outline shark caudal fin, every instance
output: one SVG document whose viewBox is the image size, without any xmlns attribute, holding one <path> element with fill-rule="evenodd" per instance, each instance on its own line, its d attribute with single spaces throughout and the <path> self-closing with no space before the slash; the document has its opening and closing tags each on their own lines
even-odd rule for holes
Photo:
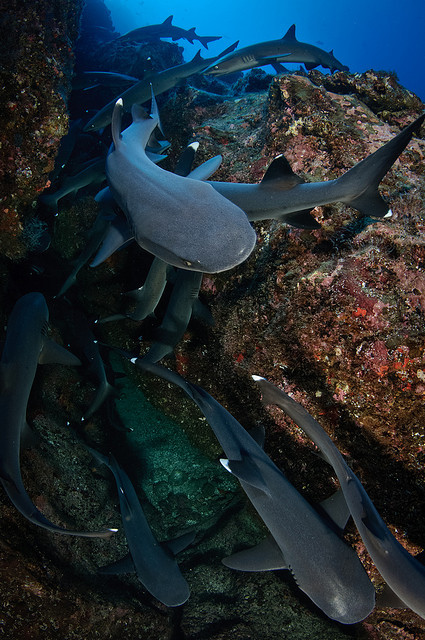
<svg viewBox="0 0 425 640">
<path fill-rule="evenodd" d="M 381 218 L 392 214 L 388 205 L 378 192 L 379 183 L 394 163 L 410 141 L 414 133 L 418 134 L 425 117 L 424 113 L 406 128 L 375 152 L 357 164 L 337 180 L 340 186 L 346 188 L 347 195 L 340 199 L 365 215 Z"/>
</svg>

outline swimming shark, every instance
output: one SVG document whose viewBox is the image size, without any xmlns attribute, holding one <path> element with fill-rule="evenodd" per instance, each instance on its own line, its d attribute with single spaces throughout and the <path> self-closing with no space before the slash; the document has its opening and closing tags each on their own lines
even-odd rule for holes
<svg viewBox="0 0 425 640">
<path fill-rule="evenodd" d="M 180 176 L 162 169 L 149 160 L 145 152 L 146 142 L 158 123 L 158 116 L 147 118 L 143 109 L 137 105 L 132 106 L 133 123 L 121 133 L 122 102 L 120 98 L 115 106 L 112 124 L 113 144 L 107 157 L 106 166 L 107 179 L 114 199 L 124 212 L 137 243 L 145 249 L 168 263 L 180 268 L 211 273 L 227 270 L 244 261 L 255 247 L 256 235 L 243 211 L 220 194 L 205 181 Z M 156 104 L 154 98 L 152 110 L 156 113 Z"/>
<path fill-rule="evenodd" d="M 102 243 L 108 233 L 111 224 L 116 217 L 114 210 L 115 204 L 111 195 L 108 186 L 99 192 L 95 197 L 95 201 L 99 204 L 100 209 L 89 235 L 88 241 L 79 255 L 74 262 L 74 266 L 71 272 L 61 287 L 56 297 L 58 298 L 64 295 L 72 285 L 76 283 L 78 273 Z"/>
<path fill-rule="evenodd" d="M 99 71 L 84 71 L 79 74 L 75 75 L 72 80 L 72 90 L 89 90 L 93 88 L 101 86 L 112 87 L 118 87 L 122 86 L 129 87 L 127 86 L 138 82 L 139 78 L 115 72 Z"/>
<path fill-rule="evenodd" d="M 346 72 L 350 70 L 335 58 L 333 51 L 327 52 L 313 45 L 297 41 L 295 33 L 295 24 L 293 24 L 281 39 L 262 42 L 238 49 L 215 62 L 205 69 L 203 73 L 217 76 L 275 63 L 287 62 L 303 63 L 308 71 L 320 65 L 330 69 L 332 73 L 337 70 Z"/>
<path fill-rule="evenodd" d="M 186 602 L 190 594 L 189 587 L 180 570 L 174 558 L 175 554 L 182 550 L 194 540 L 194 534 L 190 533 L 167 543 L 159 543 L 154 536 L 145 517 L 134 487 L 125 471 L 118 463 L 113 455 L 105 456 L 92 448 L 85 446 L 97 461 L 109 467 L 113 474 L 117 485 L 122 521 L 125 534 L 130 553 L 120 560 L 98 570 L 103 574 L 115 574 L 136 573 L 138 578 L 145 588 L 158 600 L 167 606 L 172 607 L 178 606 Z"/>
<path fill-rule="evenodd" d="M 198 406 L 210 425 L 228 458 L 220 462 L 237 477 L 242 487 L 271 534 L 267 539 L 252 549 L 231 556 L 223 561 L 227 566 L 247 571 L 262 571 L 280 569 L 289 569 L 300 589 L 330 618 L 345 624 L 352 624 L 364 619 L 373 610 L 375 601 L 375 590 L 354 550 L 345 543 L 337 533 L 334 522 L 322 515 L 302 497 L 265 453 L 260 443 L 250 435 L 230 413 L 202 388 L 189 382 L 173 371 L 143 359 L 130 357 L 131 362 L 140 368 L 179 386 Z M 340 524 L 344 526 L 347 516 L 343 514 L 342 520 L 339 516 Z"/>
<path fill-rule="evenodd" d="M 365 215 L 380 218 L 391 215 L 391 211 L 385 201 L 378 192 L 379 183 L 394 163 L 410 141 L 414 133 L 419 134 L 425 115 L 424 113 L 376 151 L 358 163 L 337 179 L 322 182 L 306 183 L 293 172 L 288 162 L 283 155 L 276 156 L 259 184 L 207 181 L 222 195 L 244 210 L 250 221 L 269 219 L 275 219 L 299 228 L 319 228 L 320 226 L 310 214 L 311 209 L 317 206 L 339 201 L 347 204 Z"/>
<path fill-rule="evenodd" d="M 186 330 L 192 315 L 193 306 L 198 297 L 199 292 L 202 281 L 203 273 L 178 269 L 170 299 L 164 317 L 160 326 L 156 332 L 155 338 L 152 345 L 143 358 L 152 362 L 157 362 L 173 351 L 175 347 L 181 340 Z"/>
<path fill-rule="evenodd" d="M 65 196 L 72 193 L 74 195 L 82 188 L 92 184 L 94 185 L 99 184 L 105 181 L 105 159 L 101 158 L 93 161 L 87 166 L 75 175 L 67 176 L 63 181 L 59 189 L 51 193 L 47 193 L 40 196 L 39 201 L 43 204 L 57 212 L 58 206 L 58 201 Z"/>
<path fill-rule="evenodd" d="M 89 532 L 83 532 L 66 529 L 52 523 L 38 510 L 25 490 L 22 480 L 20 468 L 20 456 L 21 440 L 28 426 L 26 422 L 26 412 L 28 400 L 38 363 L 48 363 L 57 362 L 70 365 L 80 365 L 80 360 L 45 336 L 49 315 L 47 305 L 44 296 L 36 291 L 22 296 L 14 306 L 8 321 L 5 344 L 0 364 L 0 481 L 13 504 L 26 519 L 37 525 L 55 533 L 86 537 L 108 537 L 116 530 L 112 529 Z"/>
<path fill-rule="evenodd" d="M 172 25 L 173 15 L 171 15 L 163 21 L 165 22 L 155 25 L 149 25 L 135 29 L 117 38 L 116 41 L 129 42 L 145 42 L 153 39 L 166 38 L 172 38 L 173 42 L 179 39 L 185 39 L 192 44 L 196 39 L 208 50 L 208 43 L 218 40 L 222 36 L 198 36 L 195 32 L 195 27 L 188 30 Z"/>
<path fill-rule="evenodd" d="M 398 601 L 399 606 L 408 607 L 425 619 L 425 567 L 406 550 L 396 539 L 385 524 L 356 475 L 351 470 L 334 444 L 321 426 L 306 410 L 283 391 L 259 376 L 253 376 L 262 394 L 263 404 L 272 404 L 281 408 L 313 441 L 320 450 L 324 458 L 333 468 L 338 478 L 347 505 L 365 546 L 379 572 Z"/>
<path fill-rule="evenodd" d="M 223 52 L 217 56 L 205 59 L 202 58 L 199 50 L 195 55 L 191 61 L 177 65 L 156 73 L 150 73 L 141 80 L 115 98 L 100 110 L 88 121 L 83 130 L 87 132 L 97 130 L 106 126 L 111 122 L 114 109 L 118 98 L 122 99 L 123 107 L 124 111 L 129 112 L 133 104 L 142 104 L 147 102 L 151 99 L 152 91 L 157 96 L 173 88 L 190 76 L 201 72 L 220 57 L 234 50 L 238 43 L 236 42 L 229 47 Z"/>
</svg>

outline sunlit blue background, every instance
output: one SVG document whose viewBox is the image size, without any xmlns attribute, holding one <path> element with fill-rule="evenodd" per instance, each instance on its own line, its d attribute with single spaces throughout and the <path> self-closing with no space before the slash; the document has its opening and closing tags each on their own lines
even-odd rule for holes
<svg viewBox="0 0 425 640">
<path fill-rule="evenodd" d="M 336 58 L 349 67 L 351 72 L 362 72 L 368 69 L 395 71 L 402 85 L 415 93 L 425 102 L 425 0 L 356 0 L 352 2 L 332 0 L 304 0 L 301 4 L 282 0 L 216 0 L 210 3 L 190 0 L 173 2 L 169 0 L 104 0 L 111 12 L 115 27 L 119 32 L 124 33 L 140 26 L 160 23 L 170 15 L 174 15 L 173 24 L 186 29 L 195 26 L 198 35 L 222 35 L 221 40 L 210 44 L 208 52 L 202 48 L 202 55 L 215 55 L 237 40 L 241 46 L 282 37 L 292 22 L 296 24 L 297 39 L 329 50 L 333 48 Z M 198 41 L 191 45 L 180 39 L 179 44 L 184 46 L 186 61 L 192 57 L 200 46 Z M 288 65 L 297 69 L 299 65 Z"/>
</svg>

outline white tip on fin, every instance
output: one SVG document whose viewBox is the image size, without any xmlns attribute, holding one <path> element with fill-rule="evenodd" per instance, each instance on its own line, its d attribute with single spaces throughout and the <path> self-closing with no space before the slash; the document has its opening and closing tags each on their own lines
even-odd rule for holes
<svg viewBox="0 0 425 640">
<path fill-rule="evenodd" d="M 197 151 L 199 147 L 199 143 L 200 142 L 196 141 L 189 144 L 188 147 L 192 148 L 195 151 Z"/>
<path fill-rule="evenodd" d="M 260 376 L 254 375 L 252 375 L 252 379 L 257 382 L 263 380 L 264 380 L 266 379 Z"/>
</svg>

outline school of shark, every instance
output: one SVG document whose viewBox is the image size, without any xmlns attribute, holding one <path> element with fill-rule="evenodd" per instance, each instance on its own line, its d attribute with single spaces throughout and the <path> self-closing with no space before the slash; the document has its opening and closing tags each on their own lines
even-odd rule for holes
<svg viewBox="0 0 425 640">
<path fill-rule="evenodd" d="M 347 521 L 352 520 L 376 568 L 386 583 L 389 606 L 410 609 L 425 620 L 425 566 L 399 543 L 384 522 L 361 483 L 322 426 L 284 391 L 284 381 L 276 387 L 254 371 L 250 372 L 265 405 L 274 405 L 287 414 L 315 444 L 339 481 L 339 490 L 318 505 L 311 504 L 290 482 L 264 449 L 265 432 L 261 427 L 251 433 L 209 393 L 164 364 L 181 340 L 192 317 L 212 325 L 212 314 L 199 298 L 203 275 L 226 272 L 245 262 L 256 247 L 257 235 L 252 223 L 269 220 L 299 229 L 313 230 L 321 227 L 311 213 L 318 206 L 340 202 L 377 221 L 391 217 L 391 204 L 380 194 L 380 183 L 413 139 L 422 135 L 425 112 L 343 174 L 331 180 L 306 182 L 294 172 L 284 154 L 276 155 L 258 184 L 217 181 L 212 177 L 223 161 L 221 154 L 197 164 L 198 141 L 189 142 L 170 171 L 161 167 L 170 146 L 163 131 L 157 98 L 194 74 L 216 77 L 269 65 L 279 74 L 282 63 L 301 63 L 308 71 L 320 66 L 333 72 L 349 73 L 331 52 L 297 40 L 293 24 L 282 38 L 239 48 L 236 42 L 215 57 L 203 58 L 199 50 L 190 61 L 139 78 L 110 71 L 83 72 L 74 78 L 74 91 L 84 92 L 100 86 L 115 89 L 117 94 L 95 113 L 74 122 L 60 147 L 51 189 L 39 197 L 39 206 L 56 215 L 63 199 L 90 185 L 99 212 L 86 244 L 51 303 L 37 290 L 20 297 L 9 316 L 0 366 L 0 483 L 14 507 L 31 523 L 55 534 L 110 539 L 118 530 L 110 527 L 92 531 L 69 529 L 51 522 L 29 497 L 22 478 L 20 454 L 28 439 L 27 408 L 39 364 L 56 363 L 73 367 L 82 365 L 80 359 L 48 337 L 49 304 L 64 305 L 97 382 L 96 393 L 82 420 L 86 420 L 105 403 L 113 402 L 114 388 L 108 381 L 95 333 L 100 325 L 127 320 L 140 323 L 166 306 L 156 337 L 143 357 L 114 346 L 113 350 L 147 376 L 160 378 L 179 388 L 197 407 L 225 453 L 220 461 L 224 473 L 233 474 L 269 533 L 261 543 L 221 559 L 229 570 L 248 572 L 287 570 L 298 588 L 330 619 L 348 626 L 364 620 L 375 608 L 375 588 L 355 549 L 343 538 Z M 115 481 L 128 554 L 98 571 L 103 574 L 135 574 L 145 590 L 168 608 L 183 605 L 190 596 L 189 586 L 176 560 L 177 554 L 197 542 L 195 530 L 166 542 L 157 541 L 129 476 L 112 451 L 99 451 L 89 439 L 84 444 L 97 463 L 108 467 Z M 127 313 L 111 308 L 110 315 L 89 323 L 84 314 L 67 306 L 66 293 L 77 285 L 81 269 L 94 269 L 131 243 L 154 257 L 142 285 L 126 294 L 136 302 Z M 162 24 L 139 27 L 114 39 L 124 45 L 154 42 L 162 37 L 199 43 L 205 48 L 221 36 L 203 36 L 175 25 L 170 15 Z M 100 155 L 90 159 L 77 173 L 66 177 L 66 166 L 78 135 L 99 135 Z M 169 299 L 164 298 L 165 287 L 172 288 Z M 103 142 L 109 134 L 109 149 Z"/>
</svg>

